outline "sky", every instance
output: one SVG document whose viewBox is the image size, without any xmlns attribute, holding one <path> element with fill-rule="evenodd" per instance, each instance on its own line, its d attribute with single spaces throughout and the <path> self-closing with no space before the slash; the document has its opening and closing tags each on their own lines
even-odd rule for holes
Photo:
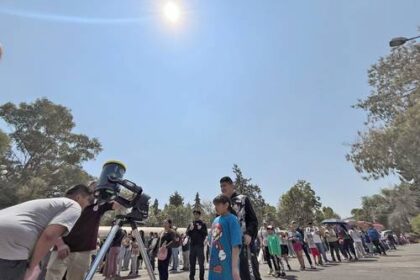
<svg viewBox="0 0 420 280">
<path fill-rule="evenodd" d="M 128 165 L 126 177 L 142 186 L 148 194 L 164 203 L 175 190 L 179 191 L 187 201 L 192 201 L 196 192 L 208 201 L 218 194 L 220 177 L 232 174 L 232 164 L 237 163 L 245 175 L 261 186 L 264 198 L 276 206 L 281 195 L 300 179 L 309 181 L 323 203 L 345 217 L 350 215 L 350 210 L 360 206 L 360 197 L 378 192 L 380 188 L 394 184 L 397 180 L 391 177 L 376 181 L 364 181 L 345 156 L 367 116 L 365 112 L 351 108 L 358 100 L 367 96 L 371 90 L 367 82 L 367 69 L 390 50 L 388 43 L 393 36 L 416 36 L 419 19 L 420 2 L 416 0 L 392 1 L 377 0 L 333 1 L 234 0 L 190 1 L 173 0 L 181 10 L 179 22 L 173 23 L 164 18 L 162 11 L 167 0 L 140 1 L 136 0 L 46 1 L 3 0 L 0 4 L 0 42 L 4 52 L 0 64 L 0 102 L 31 102 L 42 96 L 70 108 L 76 124 L 75 132 L 98 138 L 104 147 L 96 160 L 85 162 L 84 167 L 93 175 L 99 176 L 103 162 L 109 159 L 120 159 Z"/>
</svg>

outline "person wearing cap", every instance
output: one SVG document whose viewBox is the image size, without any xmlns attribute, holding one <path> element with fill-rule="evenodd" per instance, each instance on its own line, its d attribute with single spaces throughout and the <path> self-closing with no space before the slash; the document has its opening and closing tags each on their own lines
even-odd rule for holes
<svg viewBox="0 0 420 280">
<path fill-rule="evenodd" d="M 268 274 L 269 276 L 273 274 L 274 272 L 272 263 L 270 255 L 268 248 L 267 238 L 268 236 L 267 227 L 268 225 L 266 221 L 264 221 L 263 224 L 258 233 L 258 237 L 260 241 L 261 246 L 263 251 L 264 259 L 266 261 L 269 268 L 269 272 Z"/>
<path fill-rule="evenodd" d="M 204 252 L 204 243 L 208 233 L 206 224 L 201 220 L 201 211 L 197 209 L 193 211 L 194 220 L 188 227 L 186 233 L 190 240 L 190 253 L 189 257 L 190 269 L 189 279 L 192 280 L 195 278 L 196 268 L 196 263 L 198 259 L 199 271 L 199 279 L 204 280 L 204 275 L 205 271 L 204 266 L 205 257 Z"/>
</svg>

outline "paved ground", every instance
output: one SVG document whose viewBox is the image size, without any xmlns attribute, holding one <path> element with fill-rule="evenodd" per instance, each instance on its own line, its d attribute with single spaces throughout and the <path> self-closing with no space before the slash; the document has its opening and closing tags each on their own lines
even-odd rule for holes
<svg viewBox="0 0 420 280">
<path fill-rule="evenodd" d="M 358 262 L 349 263 L 333 264 L 320 268 L 314 271 L 303 271 L 305 272 L 295 271 L 287 272 L 285 279 L 292 280 L 322 280 L 326 279 L 337 280 L 348 280 L 352 279 L 367 280 L 413 280 L 420 279 L 420 244 L 401 247 L 396 251 L 390 252 L 388 256 L 384 257 L 375 257 L 364 259 Z M 171 274 L 169 280 L 184 280 L 188 279 L 188 273 L 179 273 L 177 274 Z M 133 278 L 122 277 L 124 279 L 148 279 L 146 271 L 141 271 L 141 277 Z M 266 265 L 260 265 L 263 276 L 267 274 L 268 270 Z M 297 262 L 294 258 L 291 263 L 293 269 L 299 267 Z M 102 276 L 98 275 L 93 279 L 98 280 L 103 280 Z M 262 279 L 276 279 L 272 277 L 265 277 Z"/>
</svg>

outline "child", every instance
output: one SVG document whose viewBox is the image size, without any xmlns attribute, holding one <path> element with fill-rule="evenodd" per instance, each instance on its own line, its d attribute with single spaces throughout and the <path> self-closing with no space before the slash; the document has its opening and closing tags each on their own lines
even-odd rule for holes
<svg viewBox="0 0 420 280">
<path fill-rule="evenodd" d="M 320 254 L 320 253 L 317 248 L 316 244 L 313 239 L 312 232 L 308 231 L 306 231 L 305 234 L 305 242 L 307 243 L 313 257 L 314 263 L 319 266 L 322 265 L 322 260 Z"/>
<path fill-rule="evenodd" d="M 276 277 L 285 276 L 285 274 L 283 270 L 281 271 L 280 263 L 281 261 L 281 253 L 280 242 L 279 237 L 275 233 L 273 228 L 271 225 L 267 227 L 268 236 L 267 237 L 267 243 L 270 256 L 270 257 L 273 262 L 274 267 L 276 271 L 274 275 Z"/>
<path fill-rule="evenodd" d="M 230 199 L 223 195 L 218 195 L 213 201 L 216 211 L 219 216 L 214 219 L 211 230 L 210 254 L 209 275 L 209 280 L 240 280 L 239 269 L 239 257 L 240 247 L 242 243 L 242 234 L 238 219 L 231 212 L 230 203 Z"/>
<path fill-rule="evenodd" d="M 288 233 L 284 232 L 281 232 L 280 235 L 280 243 L 282 256 L 286 263 L 289 270 L 290 271 L 292 270 L 290 265 L 288 261 L 289 252 L 288 245 Z"/>
</svg>

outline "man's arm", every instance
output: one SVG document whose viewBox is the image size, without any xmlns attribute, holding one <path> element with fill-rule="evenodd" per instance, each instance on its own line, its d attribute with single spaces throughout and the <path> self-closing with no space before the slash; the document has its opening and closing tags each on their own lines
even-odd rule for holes
<svg viewBox="0 0 420 280">
<path fill-rule="evenodd" d="M 207 227 L 205 223 L 203 221 L 202 224 L 201 233 L 205 239 L 206 236 L 207 238 L 208 232 Z"/>
<path fill-rule="evenodd" d="M 40 263 L 43 258 L 54 245 L 58 238 L 62 236 L 66 232 L 67 228 L 61 225 L 57 225 L 53 224 L 55 225 L 50 225 L 45 228 L 41 235 L 36 243 L 30 262 L 28 269 L 32 270 Z"/>
<path fill-rule="evenodd" d="M 250 237 L 255 238 L 257 237 L 258 227 L 258 220 L 252 205 L 248 197 L 246 197 L 245 202 L 245 214 L 246 230 L 245 234 L 249 235 Z"/>
</svg>

